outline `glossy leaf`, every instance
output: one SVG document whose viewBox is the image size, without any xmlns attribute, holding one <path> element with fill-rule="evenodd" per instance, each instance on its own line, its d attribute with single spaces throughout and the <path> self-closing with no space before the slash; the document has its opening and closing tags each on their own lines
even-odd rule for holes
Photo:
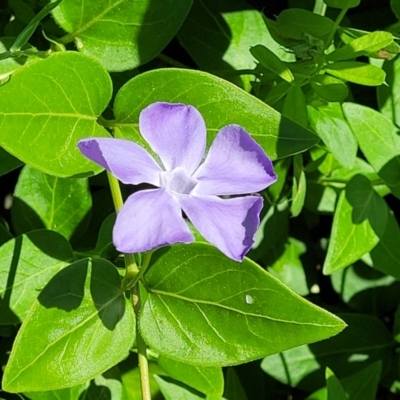
<svg viewBox="0 0 400 400">
<path fill-rule="evenodd" d="M 43 173 L 29 166 L 25 166 L 21 172 L 15 189 L 12 210 L 13 225 L 16 232 L 20 234 L 36 229 L 45 228 L 58 232 L 68 239 L 72 236 L 85 216 L 90 211 L 91 205 L 91 198 L 88 186 L 88 182 L 86 178 L 78 179 L 58 178 Z"/>
<path fill-rule="evenodd" d="M 356 158 L 358 148 L 356 139 L 348 124 L 344 118 L 340 103 L 332 103 L 327 105 L 316 108 L 312 106 L 308 106 L 308 112 L 310 124 L 332 153 L 337 160 L 346 168 L 351 169 L 354 165 Z"/>
<path fill-rule="evenodd" d="M 0 147 L 0 176 L 6 174 L 11 171 L 21 166 L 23 163 L 19 160 Z"/>
<path fill-rule="evenodd" d="M 349 59 L 358 57 L 363 55 L 367 55 L 371 53 L 376 52 L 382 49 L 390 44 L 394 39 L 392 34 L 388 32 L 380 31 L 376 31 L 357 38 L 337 49 L 333 52 L 328 55 L 327 58 L 330 61 L 337 61 Z"/>
<path fill-rule="evenodd" d="M 3 389 L 9 392 L 45 391 L 65 388 L 83 383 L 102 373 L 126 357 L 134 341 L 134 314 L 130 304 L 120 289 L 120 276 L 112 263 L 99 259 L 94 261 L 81 260 L 63 269 L 45 286 L 31 310 L 17 336 L 3 379 Z"/>
<path fill-rule="evenodd" d="M 327 389 L 328 395 L 327 399 L 330 400 L 346 400 L 349 398 L 348 397 L 341 383 L 336 377 L 332 370 L 331 371 L 328 367 L 326 370 L 326 375 Z"/>
<path fill-rule="evenodd" d="M 400 198 L 400 139 L 397 133 L 397 128 L 392 124 L 390 120 L 378 112 L 370 108 L 352 103 L 344 103 L 343 108 L 344 114 L 350 125 L 353 132 L 357 138 L 359 145 L 367 160 L 396 196 Z"/>
<path fill-rule="evenodd" d="M 262 66 L 273 72 L 279 76 L 284 80 L 290 83 L 294 80 L 293 74 L 285 63 L 276 55 L 270 50 L 266 47 L 262 45 L 257 45 L 250 48 L 251 54 L 260 62 Z"/>
<path fill-rule="evenodd" d="M 7 84 L 0 87 L 0 145 L 24 162 L 46 173 L 62 177 L 100 172 L 101 168 L 82 156 L 76 146 L 79 139 L 94 136 L 109 136 L 106 130 L 95 122 L 97 118 L 109 102 L 111 95 L 111 81 L 105 70 L 95 61 L 90 58 L 75 52 L 59 52 L 44 60 L 37 61 L 17 70 Z"/>
<path fill-rule="evenodd" d="M 165 377 L 161 378 L 162 377 L 156 375 L 155 378 L 165 399 L 166 400 L 201 400 L 205 398 L 202 394 L 180 382 L 170 378 Z"/>
<path fill-rule="evenodd" d="M 383 70 L 373 65 L 359 62 L 355 61 L 339 61 L 324 67 L 324 71 L 328 73 L 333 76 L 343 80 L 367 86 L 378 86 L 384 83 L 386 74 Z"/>
<path fill-rule="evenodd" d="M 324 263 L 323 270 L 324 274 L 330 274 L 351 264 L 373 249 L 377 244 L 385 231 L 388 218 L 388 210 L 385 201 L 374 191 L 368 179 L 361 175 L 355 175 L 350 181 L 340 195 L 335 213 L 327 255 Z"/>
<path fill-rule="evenodd" d="M 311 86 L 315 93 L 319 96 L 324 100 L 330 102 L 341 102 L 347 97 L 348 93 L 348 89 L 346 85 L 340 80 L 335 78 L 328 75 L 317 75 L 311 79 Z"/>
<path fill-rule="evenodd" d="M 39 292 L 55 274 L 62 270 L 74 257 L 70 245 L 62 236 L 55 232 L 44 230 L 39 230 L 11 239 L 0 247 L 0 325 L 16 324 L 25 319 L 28 312 L 37 297 Z"/>
<path fill-rule="evenodd" d="M 168 43 L 172 39 L 179 29 L 191 7 L 192 0 L 165 0 L 161 2 L 154 2 L 150 0 L 118 0 L 111 3 L 107 0 L 89 0 L 77 3 L 73 0 L 63 0 L 60 6 L 51 12 L 56 21 L 68 34 L 62 40 L 66 43 L 74 41 L 78 50 L 98 60 L 109 71 L 122 71 L 135 68 L 149 61 L 156 56 Z"/>
<path fill-rule="evenodd" d="M 148 145 L 141 137 L 138 130 L 138 119 L 140 111 L 146 106 L 156 101 L 180 102 L 193 105 L 198 108 L 204 118 L 208 129 L 209 144 L 223 126 L 234 123 L 243 126 L 264 149 L 272 159 L 280 158 L 303 151 L 315 144 L 318 139 L 309 131 L 295 124 L 259 100 L 230 83 L 214 76 L 203 72 L 177 69 L 165 69 L 152 71 L 142 74 L 128 82 L 118 93 L 115 100 L 114 111 L 116 118 L 114 125 L 116 136 L 134 140 L 148 149 Z"/>
<path fill-rule="evenodd" d="M 345 327 L 340 319 L 305 301 L 248 259 L 240 264 L 226 258 L 213 247 L 205 244 L 196 243 L 189 246 L 179 245 L 161 250 L 157 254 L 146 276 L 146 280 L 149 293 L 140 316 L 140 328 L 143 336 L 148 345 L 163 355 L 175 360 L 201 366 L 220 366 L 241 363 L 259 358 L 268 354 L 273 354 L 304 343 L 320 340 L 338 333 Z"/>
<path fill-rule="evenodd" d="M 158 360 L 158 365 L 171 377 L 186 384 L 195 389 L 209 396 L 219 398 L 222 396 L 224 388 L 224 381 L 222 369 L 217 367 L 201 367 L 175 361 L 163 356 L 159 356 Z"/>
<path fill-rule="evenodd" d="M 342 381 L 345 386 L 344 379 L 378 361 L 382 362 L 384 372 L 390 366 L 392 355 L 393 339 L 385 326 L 378 318 L 368 315 L 351 313 L 353 314 L 339 314 L 349 326 L 342 333 L 325 341 L 288 350 L 282 353 L 266 357 L 261 364 L 261 368 L 269 375 L 279 381 L 292 387 L 305 388 L 309 391 L 315 390 L 324 385 L 325 380 L 324 373 L 324 368 L 329 366 Z"/>
<path fill-rule="evenodd" d="M 357 7 L 360 3 L 361 0 L 324 0 L 325 4 L 326 4 L 330 7 L 342 9 L 352 8 Z"/>
</svg>

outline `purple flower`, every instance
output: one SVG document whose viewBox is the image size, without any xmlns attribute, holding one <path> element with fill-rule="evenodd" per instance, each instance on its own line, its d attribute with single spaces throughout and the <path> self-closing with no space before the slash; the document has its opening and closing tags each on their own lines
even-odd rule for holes
<svg viewBox="0 0 400 400">
<path fill-rule="evenodd" d="M 204 120 L 196 108 L 188 105 L 157 102 L 144 109 L 139 116 L 140 133 L 160 159 L 159 163 L 143 148 L 131 141 L 111 138 L 90 138 L 79 141 L 78 146 L 83 154 L 109 171 L 123 183 L 136 185 L 142 183 L 152 184 L 156 188 L 139 191 L 129 196 L 117 217 L 113 232 L 113 240 L 117 249 L 124 253 L 136 253 L 180 242 L 187 243 L 193 242 L 194 238 L 182 215 L 182 210 L 206 240 L 213 244 L 223 253 L 234 260 L 241 261 L 254 242 L 254 236 L 259 224 L 259 214 L 263 204 L 262 197 L 253 195 L 223 199 L 218 196 L 247 194 L 260 191 L 277 180 L 270 160 L 261 148 L 244 129 L 237 125 L 228 125 L 221 129 L 210 148 L 205 161 L 201 164 L 206 145 L 206 128 Z"/>
</svg>

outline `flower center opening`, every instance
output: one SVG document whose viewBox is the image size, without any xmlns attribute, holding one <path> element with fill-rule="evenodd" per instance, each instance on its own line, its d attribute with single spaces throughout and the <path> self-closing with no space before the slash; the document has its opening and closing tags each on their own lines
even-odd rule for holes
<svg viewBox="0 0 400 400">
<path fill-rule="evenodd" d="M 164 171 L 160 172 L 160 187 L 173 192 L 180 194 L 190 194 L 190 193 L 196 185 L 198 181 L 187 174 L 185 170 L 181 166 L 170 171 Z"/>
</svg>

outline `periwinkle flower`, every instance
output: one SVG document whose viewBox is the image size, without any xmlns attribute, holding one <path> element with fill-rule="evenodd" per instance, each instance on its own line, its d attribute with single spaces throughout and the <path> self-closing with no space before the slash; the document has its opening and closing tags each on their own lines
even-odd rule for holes
<svg viewBox="0 0 400 400">
<path fill-rule="evenodd" d="M 201 114 L 191 105 L 158 102 L 150 105 L 141 112 L 139 119 L 139 129 L 143 137 L 160 160 L 160 164 L 142 147 L 132 141 L 110 138 L 90 138 L 79 141 L 78 147 L 85 156 L 104 167 L 123 183 L 136 185 L 142 183 L 152 184 L 155 188 L 136 192 L 129 196 L 119 213 L 113 231 L 113 241 L 117 249 L 124 253 L 136 253 L 176 243 L 189 243 L 194 241 L 194 237 L 182 216 L 182 210 L 204 238 L 214 245 L 223 253 L 234 260 L 241 261 L 254 242 L 254 236 L 259 224 L 259 216 L 263 202 L 262 197 L 256 195 L 228 198 L 220 198 L 219 196 L 243 195 L 260 191 L 277 180 L 270 160 L 261 148 L 241 126 L 229 125 L 222 128 L 213 142 L 203 163 L 201 163 L 206 148 L 206 126 Z"/>
</svg>

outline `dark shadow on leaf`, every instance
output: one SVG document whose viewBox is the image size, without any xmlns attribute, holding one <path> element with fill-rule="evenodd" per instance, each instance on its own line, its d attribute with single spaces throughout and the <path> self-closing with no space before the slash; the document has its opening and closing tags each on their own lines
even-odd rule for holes
<svg viewBox="0 0 400 400">
<path fill-rule="evenodd" d="M 112 395 L 110 390 L 108 387 L 100 385 L 99 386 L 92 380 L 90 384 L 89 388 L 80 395 L 79 400 L 87 400 L 91 399 L 102 400 L 113 400 Z"/>
<path fill-rule="evenodd" d="M 14 197 L 12 206 L 11 211 L 12 222 L 16 235 L 23 234 L 34 230 L 46 228 L 44 223 L 38 214 L 25 202 L 17 197 Z"/>
<path fill-rule="evenodd" d="M 391 189 L 393 194 L 398 198 L 400 198 L 400 155 L 394 157 L 385 164 L 380 170 L 378 174 L 382 179 Z"/>
<path fill-rule="evenodd" d="M 59 272 L 51 279 L 38 296 L 38 300 L 45 308 L 56 308 L 64 310 L 68 312 L 78 308 L 81 304 L 85 291 L 85 283 L 88 270 L 88 260 L 81 260 L 68 266 Z"/>
</svg>

